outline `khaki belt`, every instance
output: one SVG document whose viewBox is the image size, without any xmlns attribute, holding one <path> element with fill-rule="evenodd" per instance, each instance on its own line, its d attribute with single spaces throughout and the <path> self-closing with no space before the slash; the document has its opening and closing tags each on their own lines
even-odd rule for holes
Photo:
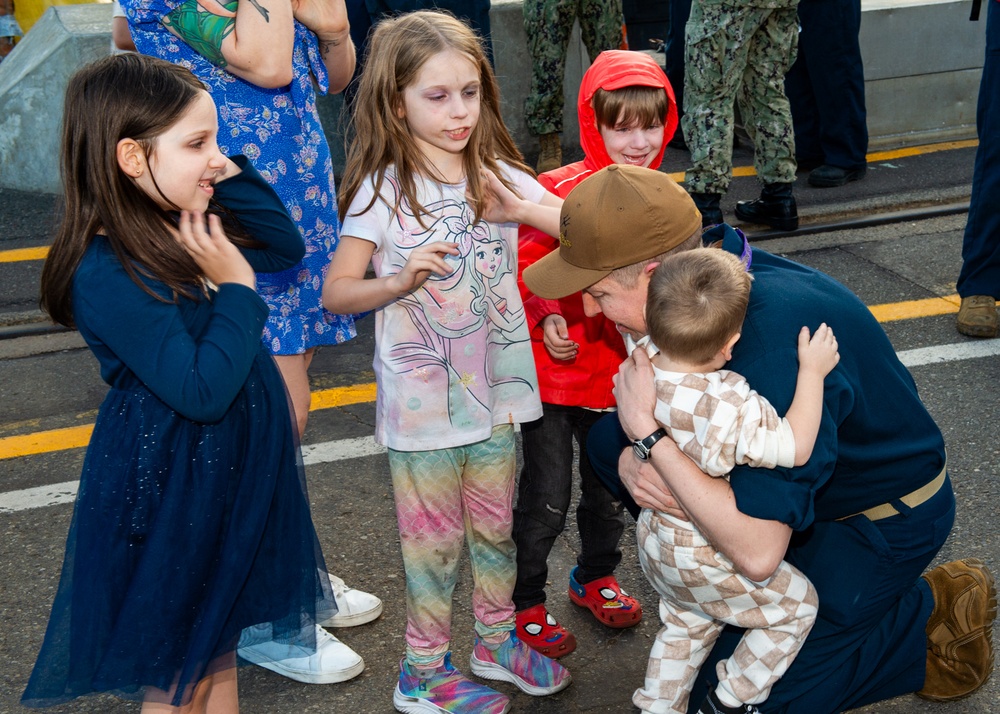
<svg viewBox="0 0 1000 714">
<path fill-rule="evenodd" d="M 931 482 L 902 497 L 898 500 L 910 508 L 914 508 L 924 503 L 937 493 L 945 482 L 946 474 L 946 466 Z M 899 511 L 890 503 L 884 503 L 858 513 L 836 519 L 840 521 L 848 519 L 858 515 L 865 515 L 870 521 L 875 521 L 898 515 Z"/>
</svg>

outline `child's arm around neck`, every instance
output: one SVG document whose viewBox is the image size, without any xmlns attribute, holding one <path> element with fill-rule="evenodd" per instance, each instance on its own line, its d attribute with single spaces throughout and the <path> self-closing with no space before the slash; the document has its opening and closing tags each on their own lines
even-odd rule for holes
<svg viewBox="0 0 1000 714">
<path fill-rule="evenodd" d="M 292 267 L 302 260 L 305 254 L 305 245 L 301 234 L 275 191 L 257 171 L 245 156 L 239 155 L 230 158 L 226 171 L 215 183 L 215 200 L 236 217 L 245 234 L 254 240 L 253 245 L 239 245 L 244 256 L 256 272 L 278 272 Z"/>
<path fill-rule="evenodd" d="M 807 327 L 802 328 L 798 337 L 799 368 L 794 397 L 786 416 L 795 438 L 795 466 L 805 465 L 812 453 L 822 418 L 824 379 L 840 360 L 836 339 L 831 328 L 822 323 L 811 338 Z"/>
</svg>

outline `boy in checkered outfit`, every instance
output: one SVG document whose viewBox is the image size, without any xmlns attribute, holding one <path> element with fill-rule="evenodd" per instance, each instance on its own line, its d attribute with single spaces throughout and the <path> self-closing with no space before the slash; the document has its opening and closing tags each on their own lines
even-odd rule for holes
<svg viewBox="0 0 1000 714">
<path fill-rule="evenodd" d="M 822 323 L 811 338 L 808 327 L 802 327 L 798 341 L 799 370 L 794 398 L 784 418 L 738 374 L 722 369 L 740 336 L 752 282 L 748 250 L 743 260 L 723 250 L 704 248 L 679 253 L 664 260 L 651 277 L 646 308 L 649 337 L 641 341 L 653 363 L 657 389 L 656 419 L 686 454 L 711 476 L 725 477 L 737 463 L 763 468 L 800 466 L 807 461 L 815 444 L 821 417 L 824 379 L 840 359 L 832 329 Z M 663 625 L 651 650 L 644 687 L 634 692 L 633 703 L 642 710 L 659 714 L 686 712 L 691 685 L 725 623 L 748 629 L 732 657 L 717 666 L 718 686 L 702 706 L 701 713 L 755 712 L 795 657 L 815 621 L 818 602 L 815 588 L 801 572 L 784 561 L 766 582 L 753 582 L 737 572 L 732 562 L 703 537 L 690 521 L 668 513 L 643 509 L 636 527 L 642 569 L 661 597 L 660 614 Z"/>
</svg>

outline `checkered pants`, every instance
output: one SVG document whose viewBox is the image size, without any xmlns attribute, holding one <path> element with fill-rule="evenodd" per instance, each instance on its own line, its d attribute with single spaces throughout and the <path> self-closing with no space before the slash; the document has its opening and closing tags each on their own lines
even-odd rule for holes
<svg viewBox="0 0 1000 714">
<path fill-rule="evenodd" d="M 643 571 L 660 596 L 660 615 L 663 627 L 658 633 L 650 654 L 644 686 L 633 694 L 633 703 L 642 710 L 656 714 L 686 713 L 692 683 L 726 623 L 748 629 L 732 657 L 718 664 L 719 693 L 739 703 L 758 704 L 767 699 L 770 689 L 788 668 L 804 642 L 816 618 L 818 599 L 811 582 L 799 571 L 784 561 L 766 583 L 758 584 L 737 573 L 731 561 L 713 547 L 701 534 L 662 514 L 644 508 L 636 524 L 639 555 Z"/>
<path fill-rule="evenodd" d="M 406 582 L 407 600 L 406 656 L 411 664 L 418 667 L 437 667 L 450 647 L 452 602 L 464 540 L 468 542 L 474 581 L 472 599 L 476 632 L 487 640 L 505 639 L 514 626 L 513 590 L 516 577 L 515 546 L 512 537 L 512 505 L 516 460 L 513 426 L 505 425 L 494 427 L 491 439 L 460 447 L 410 452 L 388 450 Z"/>
</svg>

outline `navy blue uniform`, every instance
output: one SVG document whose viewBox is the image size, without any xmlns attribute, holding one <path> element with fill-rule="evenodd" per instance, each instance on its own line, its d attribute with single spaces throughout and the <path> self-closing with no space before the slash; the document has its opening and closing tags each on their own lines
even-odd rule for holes
<svg viewBox="0 0 1000 714">
<path fill-rule="evenodd" d="M 963 245 L 963 264 L 957 284 L 959 294 L 963 297 L 986 295 L 1000 299 L 1000 114 L 1000 13 L 999 0 L 987 0 L 988 10 L 986 37 L 986 55 L 979 93 L 977 111 L 977 126 L 980 143 L 976 154 L 970 207 Z"/>
<path fill-rule="evenodd" d="M 865 101 L 864 73 L 859 37 L 861 21 L 861 0 L 799 0 L 798 11 L 800 26 L 798 57 L 786 76 L 785 86 L 793 118 L 797 158 L 802 163 L 826 164 L 849 170 L 865 167 L 868 142 Z"/>
<path fill-rule="evenodd" d="M 668 25 L 668 32 L 664 47 L 665 57 L 665 72 L 674 91 L 679 117 L 683 114 L 683 98 L 685 75 L 685 28 L 691 12 L 691 0 L 669 0 L 668 5 L 669 18 Z"/>
<path fill-rule="evenodd" d="M 954 519 L 954 498 L 949 481 L 930 500 L 912 509 L 896 500 L 935 479 L 945 466 L 943 436 L 919 398 L 912 376 L 897 358 L 887 336 L 866 307 L 849 290 L 821 272 L 755 249 L 751 267 L 755 277 L 741 338 L 727 367 L 741 374 L 783 414 L 792 401 L 797 375 L 797 335 L 803 324 L 814 330 L 824 321 L 837 335 L 842 360 L 825 381 L 823 420 L 811 460 L 801 468 L 768 470 L 737 467 L 730 476 L 739 511 L 758 518 L 781 521 L 794 530 L 785 559 L 808 575 L 819 595 L 819 617 L 801 652 L 761 708 L 761 712 L 838 712 L 922 688 L 926 654 L 925 626 L 933 608 L 932 595 L 920 576 L 946 539 Z M 618 456 L 629 443 L 613 414 L 593 427 L 588 443 L 592 464 L 612 490 L 623 491 L 617 472 Z M 715 676 L 715 663 L 731 654 L 742 632 L 727 627 L 702 670 L 691 696 L 691 711 L 697 709 Z M 725 224 L 706 233 L 706 242 L 725 237 L 723 248 L 740 256 L 743 240 Z M 894 504 L 901 514 L 874 522 L 856 513 L 887 502 Z M 622 498 L 633 513 L 639 512 L 626 493 Z"/>
</svg>

